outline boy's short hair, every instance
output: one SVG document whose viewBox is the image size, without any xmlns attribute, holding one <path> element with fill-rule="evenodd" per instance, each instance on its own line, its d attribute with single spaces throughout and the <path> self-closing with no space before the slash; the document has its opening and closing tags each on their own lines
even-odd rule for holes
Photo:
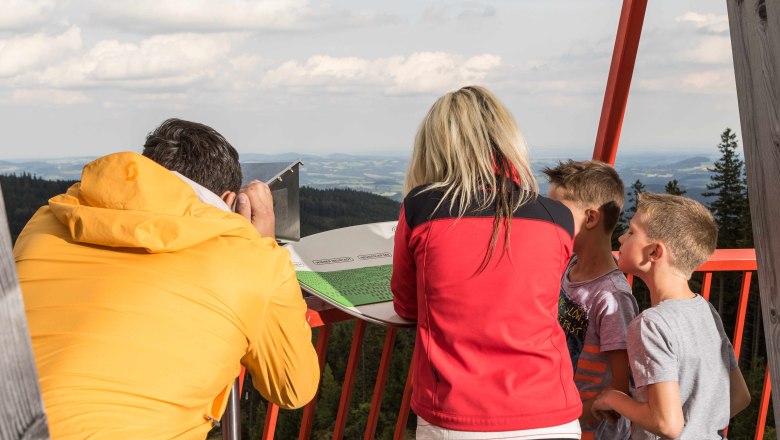
<svg viewBox="0 0 780 440">
<path fill-rule="evenodd" d="M 560 161 L 556 167 L 552 168 L 547 167 L 543 169 L 551 184 L 564 190 L 566 199 L 580 204 L 596 205 L 602 214 L 602 220 L 605 232 L 612 232 L 618 223 L 623 207 L 625 192 L 624 185 L 620 177 L 613 167 L 603 162 L 592 160 L 576 161 L 570 160 L 565 162 Z"/>
<path fill-rule="evenodd" d="M 648 238 L 662 242 L 670 253 L 672 266 L 688 279 L 695 269 L 705 262 L 716 249 L 718 228 L 712 213 L 700 203 L 687 197 L 647 192 L 639 193 L 638 209 L 636 214 L 645 225 Z"/>
</svg>

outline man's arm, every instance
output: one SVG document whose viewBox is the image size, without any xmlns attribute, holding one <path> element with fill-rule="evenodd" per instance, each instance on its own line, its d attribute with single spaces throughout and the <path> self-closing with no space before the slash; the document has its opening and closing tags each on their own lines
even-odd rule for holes
<svg viewBox="0 0 780 440">
<path fill-rule="evenodd" d="M 738 367 L 731 370 L 729 378 L 730 378 L 730 418 L 733 418 L 737 414 L 746 408 L 750 404 L 751 398 L 748 388 L 739 367 Z"/>
<path fill-rule="evenodd" d="M 302 297 L 301 292 L 291 264 L 282 284 L 276 286 L 266 305 L 265 310 L 253 335 L 249 335 L 249 349 L 241 361 L 246 367 L 252 377 L 254 387 L 260 392 L 263 397 L 285 409 L 298 408 L 309 402 L 316 393 L 320 375 L 318 359 L 311 341 L 311 330 L 306 320 L 306 304 Z"/>
<path fill-rule="evenodd" d="M 288 409 L 303 406 L 315 396 L 319 380 L 319 365 L 317 356 L 311 342 L 311 330 L 306 320 L 306 306 L 288 254 L 283 263 L 279 263 L 269 276 L 267 301 L 262 307 L 263 312 L 248 335 L 249 345 L 247 352 L 241 361 L 252 377 L 254 387 L 268 400 Z M 275 222 L 271 192 L 266 184 L 255 181 L 242 189 L 237 198 L 237 212 L 249 220 L 261 236 L 273 238 Z M 267 263 L 270 267 L 274 258 L 279 262 L 282 258 L 271 254 Z M 278 249 L 274 243 L 272 252 L 287 252 Z"/>
<path fill-rule="evenodd" d="M 647 386 L 648 396 L 648 402 L 638 402 L 622 392 L 610 389 L 606 390 L 598 396 L 593 404 L 592 409 L 594 416 L 601 419 L 608 416 L 604 412 L 615 411 L 642 428 L 657 435 L 670 438 L 678 438 L 682 433 L 684 426 L 684 417 L 680 400 L 679 384 L 675 381 L 655 383 Z"/>
</svg>

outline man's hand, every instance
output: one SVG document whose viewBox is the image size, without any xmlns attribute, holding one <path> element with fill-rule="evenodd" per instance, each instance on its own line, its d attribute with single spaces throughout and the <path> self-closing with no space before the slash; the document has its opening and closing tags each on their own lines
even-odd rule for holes
<svg viewBox="0 0 780 440">
<path fill-rule="evenodd" d="M 259 233 L 265 237 L 275 238 L 275 218 L 273 208 L 273 202 L 270 188 L 265 184 L 256 180 L 241 189 L 237 198 L 237 212 L 250 221 Z"/>
</svg>

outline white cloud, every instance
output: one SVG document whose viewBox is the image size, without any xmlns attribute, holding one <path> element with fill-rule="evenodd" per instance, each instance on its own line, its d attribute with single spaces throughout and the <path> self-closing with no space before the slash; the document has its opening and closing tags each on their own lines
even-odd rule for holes
<svg viewBox="0 0 780 440">
<path fill-rule="evenodd" d="M 160 33 L 179 32 L 203 32 L 251 30 L 255 31 L 304 30 L 312 28 L 354 26 L 366 25 L 395 19 L 390 16 L 369 11 L 353 11 L 339 10 L 327 5 L 318 7 L 311 6 L 308 0 L 236 0 L 229 2 L 218 0 L 169 0 L 164 2 L 156 0 L 99 0 L 93 13 L 102 21 L 105 20 L 118 27 L 139 31 Z"/>
<path fill-rule="evenodd" d="M 216 77 L 227 63 L 226 58 L 231 48 L 231 38 L 223 35 L 172 34 L 154 36 L 137 43 L 124 43 L 114 40 L 100 41 L 85 54 L 50 67 L 39 73 L 26 78 L 27 82 L 36 83 L 45 87 L 66 88 L 108 86 L 152 88 L 181 87 L 202 79 Z"/>
<path fill-rule="evenodd" d="M 468 58 L 443 52 L 418 52 L 407 57 L 401 56 L 373 59 L 350 57 L 334 57 L 323 55 L 311 56 L 303 65 L 295 61 L 289 61 L 268 72 L 263 79 L 262 86 L 270 88 L 280 87 L 299 92 L 318 89 L 333 92 L 349 92 L 368 87 L 379 87 L 387 94 L 416 94 L 439 93 L 471 83 L 483 81 L 490 71 L 501 65 L 501 59 L 497 55 L 484 54 Z"/>
<path fill-rule="evenodd" d="M 27 29 L 44 23 L 48 18 L 50 13 L 54 6 L 54 1 L 50 0 L 0 0 L 0 30 L 18 30 Z"/>
<path fill-rule="evenodd" d="M 727 15 L 708 14 L 702 14 L 690 11 L 689 11 L 676 18 L 676 21 L 686 23 L 692 23 L 698 29 L 714 33 L 728 33 L 729 28 L 728 17 Z"/>
<path fill-rule="evenodd" d="M 45 105 L 69 105 L 80 104 L 90 102 L 90 99 L 83 93 L 79 91 L 73 91 L 50 89 L 17 89 L 12 93 L 11 100 L 20 104 Z"/>
<path fill-rule="evenodd" d="M 732 59 L 731 42 L 730 37 L 708 35 L 697 38 L 692 48 L 688 50 L 682 51 L 680 55 L 683 60 L 693 61 L 703 63 L 730 63 Z"/>
<path fill-rule="evenodd" d="M 733 92 L 735 88 L 735 79 L 733 69 L 715 69 L 691 73 L 683 76 L 682 81 L 683 87 L 698 91 L 717 92 Z"/>
<path fill-rule="evenodd" d="M 79 50 L 82 45 L 81 31 L 79 27 L 73 26 L 59 35 L 51 36 L 42 33 L 26 36 L 19 36 L 4 40 L 0 40 L 0 77 L 11 77 L 32 69 L 57 61 Z"/>
</svg>

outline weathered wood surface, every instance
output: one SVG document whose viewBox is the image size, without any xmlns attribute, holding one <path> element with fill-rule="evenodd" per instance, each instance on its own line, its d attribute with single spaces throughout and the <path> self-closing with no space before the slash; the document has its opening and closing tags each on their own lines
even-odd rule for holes
<svg viewBox="0 0 780 440">
<path fill-rule="evenodd" d="M 12 252 L 10 238 L 3 200 L 0 193 L 0 440 L 33 439 L 48 439 L 49 435 L 38 379 L 31 347 L 27 323 Z"/>
<path fill-rule="evenodd" d="M 762 310 L 772 382 L 773 406 L 776 423 L 780 423 L 780 175 L 780 0 L 727 0 L 728 13 L 747 175 L 754 237 L 758 267 L 758 275 Z"/>
</svg>

